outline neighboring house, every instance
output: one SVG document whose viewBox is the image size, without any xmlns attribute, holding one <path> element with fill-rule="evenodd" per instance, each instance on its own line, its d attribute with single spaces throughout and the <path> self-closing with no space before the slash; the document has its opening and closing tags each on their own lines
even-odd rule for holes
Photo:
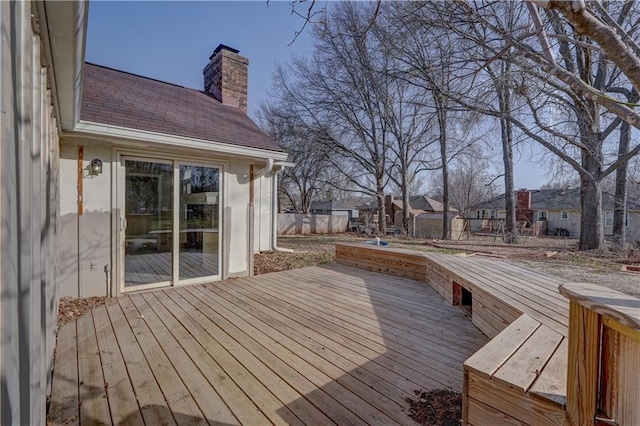
<svg viewBox="0 0 640 426">
<path fill-rule="evenodd" d="M 310 205 L 310 213 L 313 214 L 325 215 L 342 216 L 348 216 L 348 220 L 356 220 L 359 216 L 359 209 L 354 205 L 345 201 L 327 200 L 321 201 L 312 201 Z"/>
<path fill-rule="evenodd" d="M 519 190 L 515 192 L 516 206 L 516 220 L 529 223 L 542 222 L 547 222 L 547 234 L 554 235 L 567 235 L 573 237 L 580 237 L 580 188 L 570 189 Z M 503 194 L 471 208 L 471 219 L 497 219 L 506 217 L 505 204 L 505 194 Z M 627 239 L 640 239 L 640 203 L 634 200 L 628 200 L 625 222 L 625 228 Z M 603 191 L 604 230 L 606 236 L 611 236 L 613 231 L 613 217 L 614 195 Z M 477 232 L 481 230 L 483 220 L 471 220 L 472 231 Z"/>
<path fill-rule="evenodd" d="M 125 292 L 164 286 L 188 284 L 251 274 L 253 252 L 275 248 L 277 174 L 286 164 L 287 155 L 246 116 L 248 60 L 223 44 L 216 48 L 208 61 L 203 57 L 204 90 L 195 90 L 84 62 L 88 1 L 31 2 L 0 2 L 0 21 L 2 37 L 0 64 L 1 139 L 0 264 L 0 424 L 45 424 L 46 395 L 49 391 L 59 296 L 116 296 Z"/>
<path fill-rule="evenodd" d="M 410 208 L 409 215 L 409 231 L 412 236 L 417 237 L 442 237 L 444 205 L 440 202 L 424 195 L 418 195 L 409 197 L 409 203 Z M 403 204 L 401 199 L 397 199 L 392 195 L 385 196 L 385 205 L 386 215 L 391 218 L 396 229 L 403 230 Z M 448 215 L 450 223 L 458 214 L 458 210 L 450 207 Z"/>
</svg>

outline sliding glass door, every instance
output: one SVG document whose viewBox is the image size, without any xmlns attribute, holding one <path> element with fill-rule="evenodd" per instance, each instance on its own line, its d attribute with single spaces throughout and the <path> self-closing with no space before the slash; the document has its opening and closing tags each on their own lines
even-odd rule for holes
<svg viewBox="0 0 640 426">
<path fill-rule="evenodd" d="M 173 247 L 173 223 L 174 219 L 173 208 L 173 164 L 156 160 L 144 161 L 125 159 L 125 203 L 124 208 L 126 223 L 124 231 L 125 245 L 124 251 L 125 277 L 124 282 L 125 288 L 151 284 L 168 285 L 173 281 L 172 263 Z"/>
<path fill-rule="evenodd" d="M 219 275 L 219 169 L 216 168 L 179 164 L 180 180 L 180 198 L 179 202 L 180 214 L 179 275 L 179 280 L 184 280 Z"/>
<path fill-rule="evenodd" d="M 122 270 L 124 291 L 214 280 L 220 277 L 220 168 L 181 162 L 129 157 L 123 157 L 124 185 L 120 208 L 123 213 L 121 236 L 123 240 Z"/>
</svg>

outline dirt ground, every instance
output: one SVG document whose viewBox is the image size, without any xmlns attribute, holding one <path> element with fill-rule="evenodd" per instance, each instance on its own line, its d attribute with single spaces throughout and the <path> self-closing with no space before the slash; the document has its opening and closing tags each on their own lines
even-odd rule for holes
<svg viewBox="0 0 640 426">
<path fill-rule="evenodd" d="M 419 424 L 429 426 L 452 426 L 459 425 L 462 414 L 462 396 L 459 392 L 438 389 L 429 391 L 414 391 L 417 399 L 405 398 L 410 405 L 409 412 L 409 416 Z"/>
<path fill-rule="evenodd" d="M 76 319 L 92 308 L 104 305 L 106 300 L 105 296 L 100 297 L 75 298 L 69 297 L 62 297 L 59 302 L 58 315 L 58 326 L 60 326 Z"/>
<path fill-rule="evenodd" d="M 631 250 L 626 253 L 617 253 L 612 251 L 600 252 L 596 251 L 586 252 L 577 251 L 577 240 L 563 237 L 521 237 L 516 245 L 506 245 L 499 239 L 495 242 L 493 237 L 472 236 L 472 241 L 437 241 L 399 237 L 383 238 L 393 247 L 412 249 L 420 251 L 435 251 L 452 253 L 479 252 L 501 258 L 505 261 L 521 265 L 548 275 L 561 276 L 570 281 L 594 283 L 635 296 L 640 298 L 640 272 L 623 272 L 621 268 L 623 264 L 640 265 L 640 250 Z M 256 255 L 254 265 L 256 274 L 329 263 L 335 259 L 335 242 L 364 242 L 371 238 L 355 234 L 329 234 L 331 235 L 278 236 L 278 245 L 283 248 L 292 249 L 294 253 L 274 252 Z"/>
</svg>

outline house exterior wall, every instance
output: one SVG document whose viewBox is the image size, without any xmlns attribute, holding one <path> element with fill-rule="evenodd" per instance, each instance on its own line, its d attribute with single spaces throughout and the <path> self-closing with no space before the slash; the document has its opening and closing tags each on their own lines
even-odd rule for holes
<svg viewBox="0 0 640 426">
<path fill-rule="evenodd" d="M 185 154 L 183 150 L 155 152 L 151 150 L 141 151 L 108 141 L 90 140 L 79 138 L 65 138 L 61 144 L 61 240 L 64 255 L 61 259 L 62 274 L 60 295 L 65 296 L 83 297 L 119 294 L 121 273 L 119 261 L 120 225 L 120 214 L 116 195 L 119 183 L 118 171 L 121 155 L 183 161 L 187 162 L 221 164 L 223 170 L 221 192 L 221 218 L 220 229 L 222 241 L 221 278 L 250 275 L 250 261 L 254 250 L 269 250 L 271 226 L 271 174 L 254 180 L 254 248 L 250 251 L 250 217 L 251 213 L 249 183 L 251 160 L 219 157 L 212 153 Z M 83 213 L 78 215 L 78 158 L 80 145 L 83 150 L 83 172 L 82 187 Z M 103 163 L 103 173 L 97 176 L 90 176 L 88 169 L 93 158 L 99 158 Z"/>
<path fill-rule="evenodd" d="M 556 229 L 565 229 L 569 231 L 569 237 L 579 238 L 581 230 L 580 212 L 576 210 L 546 210 L 548 230 L 547 235 L 554 235 Z M 640 241 L 640 212 L 636 211 L 628 211 L 629 224 L 625 229 L 627 241 Z M 482 221 L 478 219 L 471 221 L 471 228 L 472 232 L 481 232 Z M 613 227 L 604 225 L 604 230 L 605 236 L 612 236 L 613 232 Z M 476 218 L 481 210 L 473 209 L 471 212 L 471 218 Z M 540 210 L 534 210 L 534 219 L 539 218 Z M 504 211 L 497 211 L 498 217 L 504 217 Z M 567 212 L 567 218 L 563 220 L 562 215 L 562 211 Z M 489 210 L 485 210 L 487 214 L 489 218 Z"/>
<path fill-rule="evenodd" d="M 61 296 L 85 297 L 110 295 L 110 275 L 105 270 L 106 266 L 110 272 L 114 269 L 112 263 L 112 238 L 111 212 L 114 207 L 111 190 L 112 182 L 112 146 L 82 143 L 83 150 L 82 177 L 82 214 L 79 214 L 78 197 L 78 150 L 79 144 L 62 141 L 60 154 L 61 168 L 61 252 L 60 267 L 62 272 L 60 279 L 60 292 Z M 96 176 L 90 176 L 88 170 L 90 162 L 95 158 L 103 160 L 103 174 Z M 90 269 L 91 263 L 98 266 Z"/>
<path fill-rule="evenodd" d="M 272 249 L 272 243 L 271 238 L 273 227 L 272 216 L 273 218 L 272 190 L 273 174 L 270 173 L 255 180 L 254 185 L 254 210 L 255 214 L 254 227 L 254 243 L 253 252 L 268 251 Z"/>
<path fill-rule="evenodd" d="M 640 212 L 636 211 L 628 212 L 628 226 L 625 226 L 625 230 L 626 236 L 627 241 L 640 241 Z M 613 236 L 613 225 L 606 226 L 606 222 L 604 227 L 605 231 L 605 236 Z M 613 214 L 612 210 L 610 214 Z"/>
<path fill-rule="evenodd" d="M 562 219 L 562 210 L 547 210 L 548 235 L 554 235 L 556 229 L 565 229 L 569 231 L 569 237 L 579 237 L 581 231 L 580 216 L 580 212 L 575 210 L 565 210 L 568 215 L 567 219 Z M 539 215 L 539 210 L 535 212 Z"/>
<path fill-rule="evenodd" d="M 414 237 L 441 238 L 443 227 L 442 213 L 423 213 L 416 216 L 410 214 L 413 224 L 412 230 Z M 456 219 L 456 215 L 449 213 L 449 238 L 457 238 L 462 230 L 463 221 Z M 397 219 L 398 213 L 402 213 L 397 211 L 396 216 Z"/>
<path fill-rule="evenodd" d="M 45 424 L 46 396 L 50 387 L 50 372 L 52 367 L 57 315 L 58 239 L 58 126 L 53 107 L 53 95 L 47 84 L 48 71 L 41 62 L 41 40 L 32 23 L 38 16 L 31 2 L 0 2 L 0 32 L 2 36 L 0 48 L 0 104 L 2 113 L 0 119 L 0 293 L 0 424 Z"/>
</svg>

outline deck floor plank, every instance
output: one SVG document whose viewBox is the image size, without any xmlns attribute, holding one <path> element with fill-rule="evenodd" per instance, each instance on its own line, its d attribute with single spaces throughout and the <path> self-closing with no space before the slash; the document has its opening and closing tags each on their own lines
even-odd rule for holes
<svg viewBox="0 0 640 426">
<path fill-rule="evenodd" d="M 369 404 L 375 407 L 388 417 L 399 423 L 408 423 L 407 415 L 402 411 L 406 408 L 395 400 L 378 391 L 375 387 L 381 380 L 375 382 L 368 385 L 349 374 L 349 370 L 344 370 L 333 364 L 317 353 L 308 349 L 256 317 L 254 317 L 239 309 L 234 309 L 234 305 L 226 300 L 218 302 L 208 294 L 195 287 L 191 287 L 186 289 L 225 318 L 232 320 L 234 324 L 275 355 L 293 367 L 295 364 L 296 369 L 307 376 L 307 370 L 311 368 L 317 368 L 319 375 L 324 374 L 332 381 L 337 381 L 350 392 L 346 396 L 356 395 L 364 400 L 360 403 L 365 406 Z M 358 401 L 353 401 L 349 405 L 358 404 Z M 396 389 L 395 394 L 401 393 Z"/>
<path fill-rule="evenodd" d="M 229 408 L 241 424 L 262 424 L 270 422 L 264 414 L 269 412 L 262 403 L 267 400 L 270 393 L 265 387 L 260 385 L 255 379 L 238 361 L 219 345 L 217 341 L 203 329 L 183 311 L 181 307 L 162 292 L 147 293 L 143 296 L 156 312 L 161 312 L 163 323 L 189 355 L 202 373 L 220 394 Z M 254 396 L 252 400 L 248 394 Z"/>
<path fill-rule="evenodd" d="M 422 309 L 425 303 L 424 299 L 420 301 L 407 300 L 411 293 L 405 293 L 402 297 L 398 297 L 399 292 L 388 292 L 380 291 L 376 286 L 377 282 L 372 279 L 367 279 L 367 292 L 363 291 L 362 287 L 352 284 L 354 280 L 342 279 L 341 286 L 349 289 L 348 294 L 336 292 L 336 287 L 325 286 L 321 287 L 314 284 L 321 283 L 328 273 L 320 268 L 305 268 L 304 272 L 297 278 L 299 280 L 293 288 L 303 287 L 316 296 L 332 301 L 334 305 L 351 308 L 364 307 L 359 312 L 374 319 L 383 319 L 389 323 L 419 332 L 432 333 L 439 336 L 444 332 L 449 331 L 452 326 L 458 329 L 458 341 L 471 342 L 476 344 L 479 339 L 476 331 L 472 326 L 466 327 L 460 327 L 459 317 L 443 302 L 440 307 L 432 300 L 428 301 L 431 309 L 427 311 Z M 377 297 L 375 313 L 366 309 L 371 303 L 371 296 Z M 408 308 L 413 308 L 411 316 L 406 315 Z M 413 293 L 422 290 L 413 287 Z M 430 296 L 433 300 L 433 295 L 429 292 Z"/>
<path fill-rule="evenodd" d="M 447 314 L 451 315 L 453 322 L 447 318 L 440 318 L 433 316 L 427 321 L 422 321 L 418 314 L 410 316 L 405 315 L 410 306 L 398 307 L 392 310 L 386 308 L 386 295 L 382 294 L 370 295 L 377 298 L 375 311 L 371 309 L 371 301 L 360 300 L 355 295 L 350 301 L 338 295 L 334 289 L 323 289 L 319 290 L 311 288 L 309 283 L 313 283 L 312 279 L 305 279 L 309 275 L 304 275 L 304 279 L 293 282 L 285 279 L 281 280 L 281 286 L 283 290 L 295 290 L 300 294 L 304 289 L 304 296 L 310 300 L 316 300 L 328 306 L 334 307 L 357 321 L 369 321 L 377 326 L 384 326 L 395 330 L 399 333 L 406 333 L 412 335 L 414 340 L 427 344 L 440 343 L 443 333 L 449 332 L 452 328 L 460 329 L 459 316 L 451 311 L 449 305 Z M 475 348 L 479 342 L 484 339 L 475 335 L 470 336 L 460 333 L 455 343 L 462 348 Z M 299 284 L 302 280 L 305 284 Z M 473 328 L 469 325 L 469 329 Z"/>
<path fill-rule="evenodd" d="M 56 360 L 65 360 L 59 364 L 59 368 L 55 368 L 52 383 L 52 395 L 57 396 L 51 400 L 50 417 L 54 420 L 53 424 L 62 424 L 72 426 L 79 425 L 79 418 L 78 407 L 79 403 L 78 374 L 77 332 L 77 321 L 73 321 L 60 327 L 57 338 L 56 347 Z"/>
<path fill-rule="evenodd" d="M 225 356 L 226 351 L 234 360 L 226 359 L 227 363 L 239 362 L 241 369 L 246 369 L 248 373 L 237 379 L 243 389 L 249 390 L 249 395 L 260 407 L 262 412 L 277 422 L 280 418 L 295 425 L 300 417 L 310 424 L 317 422 L 321 423 L 327 419 L 325 415 L 306 401 L 299 401 L 295 398 L 301 395 L 283 377 L 272 370 L 269 362 L 246 348 L 236 340 L 237 336 L 231 336 L 226 333 L 204 313 L 190 306 L 190 302 L 182 296 L 183 290 L 168 292 L 170 297 L 175 304 L 186 308 L 184 312 L 190 319 L 207 333 L 216 337 L 216 358 Z M 234 380 L 236 377 L 238 367 L 229 370 Z M 293 406 L 288 405 L 292 401 L 298 402 Z M 250 390 L 255 389 L 257 393 Z"/>
<path fill-rule="evenodd" d="M 120 297 L 82 317 L 81 330 L 68 325 L 59 335 L 58 349 L 69 357 L 57 358 L 54 373 L 51 422 L 57 424 L 92 407 L 82 398 L 90 396 L 84 389 L 79 398 L 72 395 L 91 363 L 95 375 L 87 383 L 99 383 L 99 405 L 114 424 L 178 424 L 216 423 L 233 424 L 414 424 L 407 414 L 407 397 L 415 397 L 414 390 L 439 388 L 462 389 L 462 362 L 488 341 L 458 309 L 447 305 L 427 284 L 339 265 L 332 265 L 198 285 L 163 289 Z M 73 351 L 81 349 L 82 372 L 74 371 Z M 155 268 L 150 262 L 143 267 L 151 273 Z M 76 344 L 78 333 L 85 339 Z M 143 262 L 161 261 L 155 257 Z M 110 398 L 104 398 L 104 386 Z"/>
<path fill-rule="evenodd" d="M 101 356 L 106 390 L 112 419 L 115 424 L 122 423 L 125 418 L 126 423 L 132 425 L 144 425 L 135 394 L 127 373 L 122 355 L 116 340 L 114 332 L 105 307 L 103 306 L 92 309 L 96 331 L 97 341 Z"/>
<path fill-rule="evenodd" d="M 376 388 L 387 395 L 394 395 L 404 390 L 401 402 L 406 402 L 404 398 L 414 396 L 413 391 L 417 389 L 419 385 L 371 361 L 352 347 L 347 347 L 325 336 L 314 330 L 302 320 L 294 321 L 274 310 L 269 306 L 258 303 L 250 303 L 240 295 L 236 297 L 236 293 L 229 292 L 229 288 L 219 288 L 212 286 L 204 286 L 203 290 L 213 292 L 216 296 L 223 297 L 230 303 L 234 304 L 265 323 L 284 334 L 299 344 L 318 354 L 356 377 L 365 383 Z"/>
<path fill-rule="evenodd" d="M 178 416 L 174 416 L 176 423 L 191 424 L 207 424 L 200 409 L 185 385 L 182 379 L 175 370 L 167 356 L 153 335 L 145 319 L 137 310 L 129 297 L 124 296 L 119 303 L 140 347 L 144 353 L 155 379 L 160 387 L 170 409 L 175 413 L 184 414 L 179 420 Z"/>
<path fill-rule="evenodd" d="M 172 364 L 177 374 L 181 377 L 190 379 L 184 381 L 185 386 L 193 397 L 206 419 L 212 419 L 227 424 L 232 424 L 238 421 L 225 404 L 188 356 L 184 349 L 173 337 L 161 322 L 158 315 L 149 306 L 141 295 L 131 295 L 132 301 L 149 326 L 157 341 Z"/>
<path fill-rule="evenodd" d="M 124 360 L 126 369 L 140 407 L 142 416 L 146 425 L 154 424 L 167 426 L 176 425 L 173 416 L 164 409 L 166 401 L 155 379 L 142 350 L 138 344 L 132 331 L 122 311 L 120 304 L 107 304 L 107 312 L 112 323 L 113 329 Z"/>
<path fill-rule="evenodd" d="M 274 354 L 254 340 L 250 335 L 212 310 L 203 302 L 196 298 L 185 289 L 181 289 L 181 295 L 183 302 L 191 303 L 196 309 L 190 309 L 190 314 L 208 328 L 215 328 L 216 334 L 225 333 L 233 335 L 236 343 L 259 358 L 263 363 L 292 387 L 305 396 L 317 407 L 322 407 L 331 410 L 327 414 L 339 424 L 367 424 L 364 420 L 355 413 L 358 407 L 352 411 L 340 403 L 341 399 L 331 395 L 332 388 L 324 388 L 324 384 L 330 383 L 329 379 L 321 374 L 315 369 L 309 368 L 305 370 L 304 365 L 299 365 L 298 359 L 290 360 L 285 351 L 278 351 Z M 348 396 L 342 385 L 335 386 L 340 397 Z M 379 414 L 374 411 L 366 411 L 372 415 Z M 315 391 L 320 387 L 323 391 Z M 292 364 L 287 364 L 286 359 Z M 299 372 L 303 370 L 305 374 Z"/>
<path fill-rule="evenodd" d="M 303 327 L 315 331 L 322 338 L 331 340 L 340 347 L 349 348 L 356 352 L 380 367 L 387 369 L 397 375 L 400 380 L 406 380 L 410 383 L 419 383 L 421 387 L 429 389 L 443 387 L 447 388 L 458 389 L 456 381 L 449 377 L 443 379 L 442 375 L 434 370 L 426 357 L 417 361 L 404 355 L 404 354 L 388 348 L 384 345 L 362 337 L 358 334 L 340 327 L 320 316 L 309 314 L 308 310 L 259 293 L 252 287 L 244 288 L 240 285 L 235 285 L 232 290 L 241 292 L 256 301 L 270 307 L 286 318 L 299 323 Z M 363 365 L 368 366 L 369 362 Z M 465 360 L 461 359 L 461 363 Z"/>
<path fill-rule="evenodd" d="M 270 294 L 274 295 L 314 313 L 319 317 L 325 317 L 342 328 L 353 331 L 370 340 L 381 342 L 381 329 L 386 330 L 385 337 L 387 347 L 416 358 L 423 359 L 425 355 L 430 356 L 434 363 L 438 364 L 442 372 L 446 374 L 458 374 L 457 368 L 459 364 L 457 360 L 461 352 L 451 348 L 459 345 L 457 341 L 451 342 L 446 346 L 438 344 L 443 342 L 434 342 L 426 340 L 422 341 L 409 333 L 396 327 L 389 326 L 382 321 L 375 321 L 363 315 L 360 310 L 353 309 L 349 310 L 331 303 L 327 303 L 320 298 L 313 298 L 311 294 L 300 291 L 294 292 L 292 287 L 286 287 L 288 280 L 280 278 L 278 288 L 268 285 L 266 280 L 259 283 L 259 288 Z"/>
<path fill-rule="evenodd" d="M 459 359 L 464 352 L 450 352 L 450 357 L 444 357 L 434 351 L 435 344 L 428 348 L 422 348 L 423 352 L 414 348 L 420 343 L 406 341 L 390 333 L 384 333 L 388 340 L 382 337 L 382 328 L 363 322 L 353 322 L 349 315 L 340 315 L 333 307 L 323 306 L 320 302 L 309 303 L 288 291 L 279 290 L 267 285 L 260 285 L 259 289 L 275 303 L 282 301 L 288 310 L 293 310 L 312 321 L 318 322 L 353 341 L 358 342 L 381 353 L 386 353 L 394 359 L 415 370 L 421 372 L 447 386 L 451 385 L 461 379 L 462 374 L 456 367 L 464 359 Z M 448 345 L 455 345 L 454 338 Z M 260 284 L 267 284 L 267 278 Z M 456 380 L 450 381 L 455 376 Z"/>
<path fill-rule="evenodd" d="M 78 337 L 78 369 L 79 397 L 81 401 L 80 410 L 80 425 L 88 425 L 111 424 L 111 419 L 105 387 L 105 383 L 93 320 L 91 312 L 77 319 Z"/>
</svg>

